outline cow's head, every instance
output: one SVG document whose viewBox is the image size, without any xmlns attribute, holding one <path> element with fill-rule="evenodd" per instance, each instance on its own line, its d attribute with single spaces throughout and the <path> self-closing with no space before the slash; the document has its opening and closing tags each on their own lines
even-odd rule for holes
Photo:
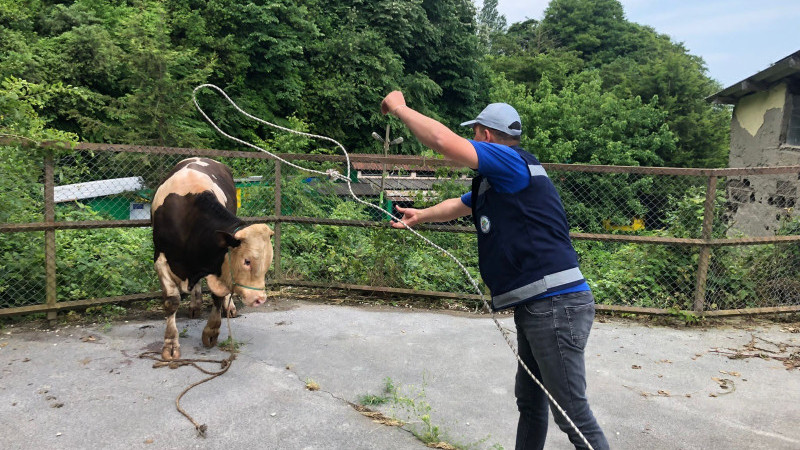
<svg viewBox="0 0 800 450">
<path fill-rule="evenodd" d="M 226 281 L 228 286 L 233 286 L 233 293 L 237 293 L 247 306 L 258 306 L 266 302 L 265 281 L 265 275 L 272 262 L 273 252 L 271 237 L 274 234 L 270 227 L 264 224 L 257 224 L 248 226 L 236 231 L 233 235 L 223 232 L 218 232 L 229 248 L 227 265 L 223 264 L 221 278 Z"/>
</svg>

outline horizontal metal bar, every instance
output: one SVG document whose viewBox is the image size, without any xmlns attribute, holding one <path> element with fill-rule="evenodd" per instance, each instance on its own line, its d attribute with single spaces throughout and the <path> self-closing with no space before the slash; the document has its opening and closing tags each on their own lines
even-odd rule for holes
<svg viewBox="0 0 800 450">
<path fill-rule="evenodd" d="M 619 235 L 611 234 L 576 233 L 570 233 L 570 237 L 575 240 L 601 241 L 631 243 L 654 244 L 670 245 L 695 246 L 708 245 L 709 241 L 698 239 L 670 238 L 671 237 L 651 236 Z"/>
<path fill-rule="evenodd" d="M 338 283 L 312 282 L 297 280 L 282 280 L 278 281 L 272 280 L 280 286 L 299 287 L 305 287 L 321 289 L 335 289 L 410 295 L 457 299 L 466 299 L 478 301 L 482 298 L 478 295 L 433 291 L 419 291 L 411 289 L 357 285 Z M 698 316 L 702 317 L 712 317 L 769 314 L 800 311 L 800 306 L 784 306 L 780 307 L 769 307 L 761 308 L 706 311 Z M 677 311 L 670 309 L 600 304 L 595 305 L 596 310 L 611 313 L 623 313 L 647 315 L 674 316 Z M 694 316 L 695 311 L 681 311 Z"/>
<path fill-rule="evenodd" d="M 614 242 L 668 245 L 691 246 L 703 246 L 716 247 L 750 245 L 758 245 L 791 243 L 800 241 L 800 235 L 763 237 L 720 239 L 699 239 L 677 238 L 654 236 L 644 236 L 622 235 L 579 233 L 570 233 L 571 238 L 575 240 L 605 241 Z"/>
<path fill-rule="evenodd" d="M 78 143 L 74 150 L 95 151 L 105 151 L 137 153 L 178 155 L 216 157 L 231 157 L 253 159 L 274 159 L 272 155 L 258 151 L 245 151 L 160 147 L 112 144 Z M 374 154 L 350 154 L 348 159 L 352 162 L 380 162 L 388 164 L 415 165 L 426 167 L 445 167 L 462 168 L 464 167 L 450 160 L 404 155 L 385 156 Z M 338 162 L 346 162 L 347 158 L 343 155 L 305 154 L 283 153 L 274 153 L 280 158 L 289 161 Z"/>
<path fill-rule="evenodd" d="M 409 295 L 435 297 L 458 299 L 481 300 L 481 296 L 474 294 L 464 294 L 448 292 L 429 291 L 400 288 L 350 284 L 330 282 L 315 282 L 299 280 L 289 280 L 283 279 L 278 284 L 282 286 L 308 287 L 315 288 L 328 289 L 353 290 L 369 292 L 388 293 Z"/>
<path fill-rule="evenodd" d="M 542 165 L 548 170 L 591 173 L 622 173 L 664 175 L 719 176 L 766 174 L 779 174 L 800 173 L 800 166 L 736 168 L 705 169 L 701 168 L 645 167 L 637 166 L 613 166 L 574 164 L 558 164 L 546 163 Z M 195 156 L 239 157 L 244 158 L 269 159 L 273 157 L 263 152 L 223 151 L 219 150 L 157 147 L 110 144 L 79 143 L 75 149 L 82 150 L 111 151 L 119 151 L 164 154 L 183 154 Z M 449 160 L 411 156 L 385 156 L 377 154 L 350 154 L 350 162 L 377 162 L 389 164 L 410 164 L 423 166 L 460 168 L 461 166 Z M 345 155 L 313 155 L 280 153 L 276 155 L 287 160 L 325 161 L 340 162 L 346 161 Z"/>
<path fill-rule="evenodd" d="M 736 309 L 725 310 L 707 311 L 702 314 L 703 316 L 710 317 L 724 317 L 729 316 L 752 315 L 773 314 L 777 313 L 800 312 L 800 305 L 795 305 L 791 306 L 766 307 L 758 308 Z"/>
<path fill-rule="evenodd" d="M 98 220 L 96 221 L 87 221 L 47 222 L 16 224 L 0 224 L 0 233 L 31 232 L 35 231 L 58 230 L 85 229 L 120 228 L 149 227 L 152 225 L 149 220 Z"/>
<path fill-rule="evenodd" d="M 800 311 L 800 305 L 794 306 L 767 307 L 759 308 L 736 309 L 709 311 L 704 311 L 698 315 L 695 311 L 679 311 L 690 315 L 696 315 L 699 317 L 729 317 L 745 315 L 762 315 Z M 657 315 L 674 316 L 677 312 L 673 309 L 647 308 L 643 307 L 597 304 L 595 308 L 599 311 L 629 313 L 634 314 Z"/>
<path fill-rule="evenodd" d="M 694 239 L 674 238 L 658 236 L 646 236 L 582 233 L 570 233 L 571 239 L 580 240 L 687 246 L 701 246 L 705 245 L 713 247 L 751 245 L 782 244 L 800 242 L 800 235 L 745 238 L 719 239 Z M 97 221 L 75 221 L 46 223 L 0 224 L 0 233 L 33 232 L 35 231 L 116 228 L 151 227 L 150 220 L 99 220 Z M 240 218 L 246 223 L 288 223 L 381 228 L 391 228 L 390 222 L 340 219 L 325 219 L 297 216 L 260 216 Z M 474 228 L 470 226 L 444 225 L 423 225 L 414 228 L 419 231 L 455 232 L 460 233 L 474 233 Z"/>
<path fill-rule="evenodd" d="M 542 163 L 547 171 L 558 171 L 592 173 L 615 173 L 626 174 L 657 175 L 719 177 L 746 175 L 760 175 L 793 174 L 800 173 L 800 165 L 765 167 L 727 168 L 716 168 L 712 169 L 696 168 L 660 167 L 644 166 L 617 166 L 574 164 L 564 164 Z"/>
<path fill-rule="evenodd" d="M 602 304 L 598 303 L 594 305 L 597 311 L 601 311 L 615 313 L 624 313 L 650 315 L 670 315 L 672 311 L 665 309 L 645 307 L 614 305 Z"/>
<path fill-rule="evenodd" d="M 63 302 L 58 302 L 52 306 L 44 304 L 26 306 L 11 308 L 0 308 L 0 317 L 20 314 L 55 311 L 67 309 L 72 309 L 108 303 L 118 303 L 151 299 L 161 297 L 161 291 L 112 297 Z"/>
<path fill-rule="evenodd" d="M 480 295 L 432 291 L 420 291 L 411 289 L 357 285 L 338 283 L 313 282 L 298 280 L 272 280 L 268 285 L 273 286 L 306 287 L 321 289 L 334 289 L 397 294 L 480 301 Z M 138 294 L 64 302 L 59 302 L 52 306 L 44 304 L 10 308 L 0 308 L 0 317 L 39 312 L 45 312 L 79 308 L 108 303 L 120 303 L 153 299 L 161 297 L 161 291 Z M 800 312 L 800 305 L 788 306 L 708 311 L 702 312 L 701 317 L 721 317 L 747 315 L 761 315 L 792 312 Z M 597 311 L 650 315 L 676 315 L 674 310 L 644 307 L 596 304 Z M 691 310 L 686 313 L 695 314 Z"/>
<path fill-rule="evenodd" d="M 215 157 L 230 157 L 250 159 L 274 159 L 273 155 L 258 151 L 246 151 L 186 148 L 141 146 L 122 144 L 110 144 L 78 143 L 74 149 L 80 151 L 96 151 L 175 155 Z M 464 167 L 452 161 L 442 159 L 400 155 L 390 156 L 367 154 L 349 154 L 350 162 L 382 162 L 387 164 L 416 165 L 433 168 L 444 167 L 462 168 Z M 343 163 L 348 160 L 344 155 L 306 154 L 283 153 L 274 153 L 283 160 L 292 161 L 335 162 Z"/>
<path fill-rule="evenodd" d="M 800 165 L 788 166 L 710 169 L 637 166 L 621 166 L 543 163 L 546 170 L 588 173 L 620 173 L 650 175 L 717 176 L 784 174 L 800 173 Z M 184 154 L 190 156 L 236 157 L 259 159 L 272 159 L 272 155 L 256 151 L 225 151 L 221 150 L 157 147 L 109 144 L 80 143 L 76 146 L 76 150 L 113 151 L 120 151 L 159 154 Z M 400 164 L 436 167 L 464 168 L 462 166 L 449 160 L 408 155 L 385 156 L 377 154 L 349 154 L 350 162 L 373 162 L 389 164 Z M 344 162 L 348 159 L 343 155 L 319 155 L 276 153 L 281 159 L 292 161 L 315 161 Z"/>
<path fill-rule="evenodd" d="M 692 168 L 633 166 L 609 166 L 599 165 L 543 163 L 546 170 L 589 173 L 620 173 L 652 175 L 712 176 L 723 177 L 727 176 L 793 174 L 800 173 L 800 165 L 764 167 L 722 168 Z M 271 155 L 257 151 L 244 151 L 145 146 L 118 144 L 79 143 L 74 146 L 73 150 L 123 152 L 157 154 L 174 154 L 191 156 L 232 157 L 259 159 L 272 159 Z M 445 159 L 423 157 L 412 155 L 399 155 L 385 156 L 378 154 L 350 154 L 350 162 L 377 162 L 389 164 L 407 164 L 434 167 L 448 167 L 459 168 L 464 167 Z M 325 161 L 342 162 L 346 161 L 345 155 L 318 155 L 277 153 L 282 158 L 288 160 Z M 59 142 L 48 142 L 34 143 L 12 138 L 0 138 L 0 145 L 18 145 L 26 147 L 37 147 L 59 149 L 70 148 Z"/>
</svg>

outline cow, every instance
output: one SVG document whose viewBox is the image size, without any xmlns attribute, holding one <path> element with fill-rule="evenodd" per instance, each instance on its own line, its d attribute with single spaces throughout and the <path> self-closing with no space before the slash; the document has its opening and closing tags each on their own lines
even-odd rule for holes
<svg viewBox="0 0 800 450">
<path fill-rule="evenodd" d="M 238 294 L 246 306 L 258 306 L 266 302 L 265 275 L 272 262 L 273 254 L 271 239 L 273 232 L 266 224 L 247 225 L 236 216 L 237 205 L 234 181 L 230 169 L 223 164 L 212 159 L 195 157 L 183 160 L 177 164 L 158 187 L 152 200 L 151 211 L 154 251 L 154 265 L 162 288 L 163 304 L 167 319 L 161 358 L 168 361 L 180 358 L 179 338 L 175 318 L 182 294 L 192 294 L 191 306 L 193 314 L 200 305 L 201 279 L 206 279 L 213 301 L 213 307 L 202 335 L 202 342 L 207 348 L 216 345 L 221 323 L 221 308 L 232 304 L 230 294 Z M 235 314 L 235 309 L 228 308 L 227 315 Z"/>
</svg>

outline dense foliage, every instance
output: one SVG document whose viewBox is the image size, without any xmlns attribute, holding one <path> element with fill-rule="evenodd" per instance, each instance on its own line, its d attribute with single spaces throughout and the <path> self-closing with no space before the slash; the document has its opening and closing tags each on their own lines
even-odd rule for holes
<svg viewBox="0 0 800 450">
<path fill-rule="evenodd" d="M 728 112 L 712 108 L 703 100 L 719 86 L 707 76 L 703 60 L 654 30 L 628 21 L 618 0 L 552 0 L 541 22 L 532 20 L 507 26 L 495 0 L 488 0 L 478 11 L 469 0 L 356 1 L 350 0 L 296 2 L 288 0 L 231 1 L 151 0 L 104 2 L 93 0 L 58 2 L 35 0 L 0 0 L 0 80 L 14 78 L 61 91 L 36 108 L 49 127 L 77 134 L 81 140 L 190 147 L 201 146 L 224 148 L 232 146 L 203 123 L 190 101 L 193 88 L 204 82 L 218 84 L 254 115 L 285 124 L 293 117 L 308 125 L 312 132 L 333 137 L 357 152 L 377 151 L 368 136 L 385 123 L 376 106 L 389 89 L 402 88 L 412 106 L 453 126 L 474 114 L 489 100 L 498 100 L 491 77 L 501 76 L 529 94 L 506 99 L 520 109 L 537 108 L 544 95 L 562 99 L 552 107 L 569 109 L 574 123 L 547 122 L 540 126 L 536 115 L 527 117 L 526 136 L 540 141 L 543 161 L 564 160 L 564 148 L 552 150 L 542 132 L 582 139 L 569 129 L 594 127 L 598 113 L 627 119 L 645 104 L 654 111 L 651 118 L 667 128 L 634 122 L 622 124 L 614 141 L 654 133 L 659 137 L 637 141 L 638 151 L 656 153 L 661 158 L 637 161 L 676 166 L 723 166 L 726 161 Z M 234 113 L 208 92 L 199 96 L 214 118 L 235 135 L 250 139 L 265 138 L 269 130 Z M 594 152 L 584 151 L 566 156 L 572 162 L 591 162 Z M 583 97 L 588 92 L 605 104 L 598 112 Z M 422 148 L 411 138 L 400 151 L 417 154 Z M 591 139 L 582 143 L 586 148 L 597 147 Z"/>
<path fill-rule="evenodd" d="M 201 1 L 188 0 L 117 2 L 86 0 L 67 2 L 1 0 L 0 5 L 0 80 L 13 76 L 37 84 L 74 86 L 74 92 L 57 97 L 42 107 L 42 114 L 54 128 L 77 133 L 82 140 L 189 147 L 204 146 L 223 148 L 231 146 L 202 122 L 190 99 L 194 87 L 207 81 L 223 88 L 243 107 L 259 117 L 285 124 L 290 116 L 309 124 L 315 133 L 331 136 L 349 147 L 367 151 L 370 132 L 385 121 L 377 110 L 381 97 L 393 88 L 404 88 L 417 108 L 446 120 L 476 108 L 486 97 L 479 94 L 486 78 L 477 36 L 473 3 L 467 0 L 393 2 L 264 0 L 245 3 L 227 0 Z M 265 133 L 257 124 L 237 115 L 209 95 L 200 96 L 215 118 L 232 134 L 250 139 Z"/>
<path fill-rule="evenodd" d="M 703 100 L 721 86 L 709 78 L 703 60 L 655 30 L 628 21 L 618 0 L 551 0 L 543 19 L 507 24 L 493 0 L 486 0 L 478 10 L 470 0 L 306 0 L 207 1 L 187 0 L 98 1 L 0 0 L 0 134 L 35 140 L 81 141 L 188 147 L 234 148 L 234 144 L 215 133 L 195 110 L 191 92 L 201 83 L 214 83 L 227 91 L 241 107 L 266 120 L 339 140 L 352 152 L 379 152 L 370 135 L 388 122 L 377 110 L 382 97 L 392 89 L 402 89 L 410 106 L 453 127 L 478 113 L 488 101 L 505 101 L 516 107 L 524 120 L 523 145 L 545 162 L 698 167 L 721 167 L 727 163 L 729 111 L 710 106 Z M 456 267 L 397 231 L 285 225 L 284 269 L 292 276 L 362 284 L 383 284 L 434 290 L 472 291 Z M 681 221 L 700 194 L 692 183 L 682 186 L 668 185 L 650 176 L 597 177 L 574 174 L 557 179 L 574 230 L 600 231 L 603 219 L 623 224 L 634 216 L 657 217 L 646 232 L 692 238 L 698 224 Z M 59 233 L 59 296 L 64 300 L 153 290 L 147 230 L 125 229 Z M 687 307 L 696 256 L 692 252 L 657 246 L 581 244 L 579 252 L 601 300 L 624 298 L 635 304 Z M 41 213 L 41 153 L 0 146 L 0 222 L 38 221 Z M 151 187 L 166 160 L 143 156 L 64 152 L 56 152 L 59 184 L 107 177 L 142 176 Z M 233 112 L 215 93 L 200 91 L 197 99 L 225 131 L 274 151 L 332 153 L 337 149 L 268 128 Z M 19 233 L 1 238 L 0 306 L 20 303 L 8 286 L 25 279 L 36 298 L 43 291 L 41 275 L 26 275 L 25 265 L 42 265 L 42 233 L 18 240 Z M 367 220 L 377 217 L 352 203 L 321 202 L 319 189 L 300 176 L 289 176 L 283 190 L 285 213 Z M 725 249 L 715 267 L 728 284 L 709 288 L 721 296 L 753 294 L 739 260 L 753 259 L 754 270 L 768 271 L 763 254 L 744 255 Z M 430 235 L 475 267 L 473 235 Z M 420 155 L 426 150 L 391 117 L 392 135 L 405 137 L 405 143 L 391 151 Z M 226 160 L 238 176 L 268 173 L 273 164 Z M 66 221 L 102 218 L 97 211 L 79 205 L 59 212 Z M 438 198 L 460 194 L 462 185 L 445 180 L 437 186 Z M 274 196 L 274 187 L 267 184 L 251 189 L 251 195 Z M 244 212 L 254 215 L 274 213 L 266 204 Z M 670 287 L 655 279 L 659 272 L 677 281 Z"/>
</svg>

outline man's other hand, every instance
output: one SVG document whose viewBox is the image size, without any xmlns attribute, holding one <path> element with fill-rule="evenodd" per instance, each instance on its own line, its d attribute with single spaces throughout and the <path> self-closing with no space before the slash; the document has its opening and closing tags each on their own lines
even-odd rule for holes
<svg viewBox="0 0 800 450">
<path fill-rule="evenodd" d="M 391 221 L 391 227 L 401 229 L 408 227 L 412 227 L 418 223 L 419 223 L 419 210 L 414 208 L 406 208 L 395 206 L 396 210 L 403 215 L 401 219 L 404 223 L 399 222 L 394 220 Z"/>
</svg>

